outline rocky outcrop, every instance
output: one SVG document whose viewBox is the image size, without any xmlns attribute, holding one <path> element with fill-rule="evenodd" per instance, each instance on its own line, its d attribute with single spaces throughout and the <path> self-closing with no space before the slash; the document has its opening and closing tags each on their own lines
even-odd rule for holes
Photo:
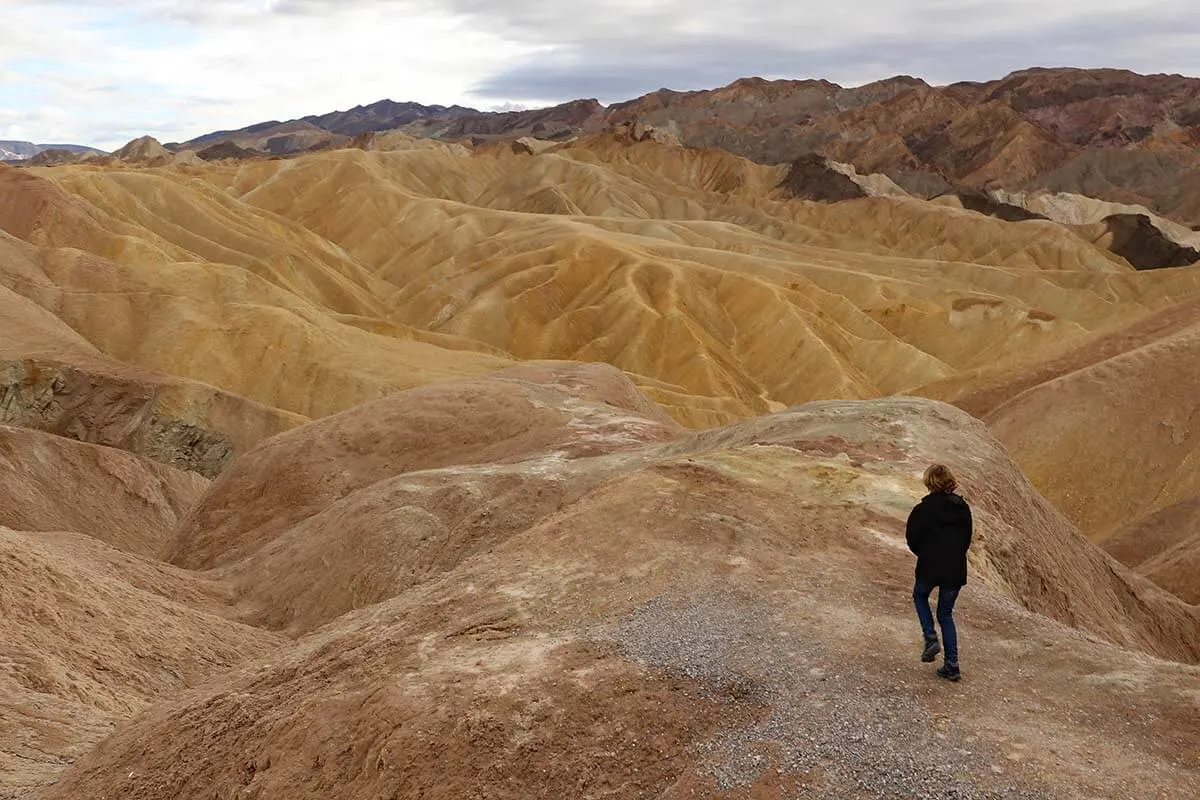
<svg viewBox="0 0 1200 800">
<path fill-rule="evenodd" d="M 680 146 L 681 142 L 677 134 L 673 132 L 668 128 L 661 128 L 645 124 L 639 120 L 634 122 L 629 127 L 629 135 L 636 141 L 651 141 L 668 146 Z"/>
<path fill-rule="evenodd" d="M 66 164 L 76 163 L 89 157 L 88 153 L 83 153 L 62 149 L 47 149 L 36 154 L 23 163 L 29 166 L 58 166 Z"/>
<path fill-rule="evenodd" d="M 134 164 L 157 165 L 167 163 L 171 160 L 173 154 L 154 138 L 147 135 L 131 141 L 113 153 L 113 157 L 124 162 Z"/>
<path fill-rule="evenodd" d="M 1131 265 L 1140 270 L 1188 266 L 1200 262 L 1200 250 L 1178 244 L 1166 235 L 1144 214 L 1116 214 L 1103 219 L 1103 223 L 1111 240 L 1110 249 L 1127 260 Z"/>
<path fill-rule="evenodd" d="M 1016 204 L 1007 203 L 991 194 L 980 191 L 965 191 L 958 194 L 958 198 L 964 208 L 1011 222 L 1034 220 L 1044 220 L 1048 218 Z"/>
<path fill-rule="evenodd" d="M 351 137 L 327 133 L 322 131 L 310 132 L 286 133 L 266 139 L 263 145 L 263 150 L 267 153 L 273 155 L 289 155 L 326 149 L 333 149 L 349 145 Z"/>
<path fill-rule="evenodd" d="M 263 157 L 263 153 L 259 151 L 245 148 L 231 142 L 220 142 L 196 151 L 196 156 L 205 161 L 234 160 L 243 160 Z"/>
<path fill-rule="evenodd" d="M 543 139 L 557 139 L 572 135 L 577 132 L 598 129 L 598 120 L 603 111 L 603 106 L 594 99 L 573 101 L 548 108 L 525 111 L 504 112 L 491 114 L 466 115 L 453 119 L 447 127 L 437 126 L 439 138 L 452 138 L 473 136 L 487 138 L 511 138 L 528 135 Z M 405 128 L 411 132 L 419 132 L 421 124 Z"/>
<path fill-rule="evenodd" d="M 556 142 L 543 140 L 532 137 L 521 137 L 512 142 L 512 151 L 517 154 L 522 155 L 536 155 L 555 147 L 560 143 Z"/>
<path fill-rule="evenodd" d="M 197 155 L 195 151 L 189 150 L 183 150 L 175 154 L 172 160 L 173 164 L 179 166 L 201 166 L 206 162 Z"/>
<path fill-rule="evenodd" d="M 868 192 L 848 176 L 832 167 L 827 159 L 815 153 L 810 153 L 793 161 L 786 176 L 778 187 L 785 197 L 826 202 L 834 202 L 864 197 L 868 197 Z"/>
<path fill-rule="evenodd" d="M 0 423 L 36 429 L 79 441 L 127 450 L 158 462 L 213 478 L 232 462 L 236 448 L 228 436 L 164 414 L 157 408 L 156 389 L 153 385 L 96 373 L 67 364 L 32 360 L 0 362 Z"/>
<path fill-rule="evenodd" d="M 1200 167 L 1195 161 L 1196 150 L 1183 152 L 1131 149 L 1087 149 L 1031 182 L 1030 188 L 1052 192 L 1068 192 L 1123 204 L 1139 205 L 1190 227 L 1200 221 Z"/>
<path fill-rule="evenodd" d="M 480 113 L 473 109 L 455 105 L 448 107 L 436 105 L 426 106 L 417 103 L 382 100 L 374 103 L 328 114 L 304 117 L 301 121 L 330 132 L 352 136 L 367 132 L 391 130 L 425 118 L 455 117 Z"/>
</svg>

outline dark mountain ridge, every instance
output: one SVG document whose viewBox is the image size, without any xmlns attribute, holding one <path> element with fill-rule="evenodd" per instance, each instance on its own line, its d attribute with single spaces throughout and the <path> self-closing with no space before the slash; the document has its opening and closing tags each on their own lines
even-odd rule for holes
<svg viewBox="0 0 1200 800">
<path fill-rule="evenodd" d="M 78 154 L 105 155 L 104 151 L 87 146 L 72 144 L 39 144 L 25 141 L 7 140 L 0 140 L 0 160 L 11 161 L 21 161 L 32 158 L 40 153 L 50 150 L 65 151 Z"/>
<path fill-rule="evenodd" d="M 1200 224 L 1200 79 L 1176 75 L 1145 75 L 1117 69 L 1034 68 L 1015 72 L 999 80 L 934 86 L 914 76 L 897 76 L 849 88 L 826 80 L 769 80 L 750 76 L 712 90 L 679 91 L 663 88 L 638 98 L 606 106 L 593 99 L 575 100 L 548 108 L 503 112 L 385 100 L 351 109 L 206 135 L 182 146 L 194 150 L 228 140 L 241 147 L 279 155 L 352 145 L 354 136 L 393 129 L 415 137 L 477 142 L 529 136 L 555 140 L 636 123 L 665 131 L 686 146 L 721 148 L 761 163 L 791 163 L 809 153 L 853 165 L 858 171 L 883 173 L 914 194 L 930 197 L 948 191 L 1010 190 L 1076 192 L 1111 201 L 1138 204 L 1192 226 Z"/>
</svg>

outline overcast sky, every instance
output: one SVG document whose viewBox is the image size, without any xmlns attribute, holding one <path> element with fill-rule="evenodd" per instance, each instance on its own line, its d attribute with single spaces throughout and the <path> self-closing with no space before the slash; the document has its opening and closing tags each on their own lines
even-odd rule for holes
<svg viewBox="0 0 1200 800">
<path fill-rule="evenodd" d="M 209 131 L 348 108 L 386 98 L 491 109 L 509 105 L 538 106 L 586 96 L 613 103 L 665 86 L 676 89 L 710 88 L 743 76 L 824 77 L 847 86 L 897 74 L 915 75 L 934 83 L 995 78 L 1026 66 L 1118 66 L 1140 71 L 1200 75 L 1200 12 L 1187 0 L 602 0 L 0 0 L 0 139 L 91 144 L 110 149 L 147 132 L 165 141 L 183 140 Z"/>
</svg>

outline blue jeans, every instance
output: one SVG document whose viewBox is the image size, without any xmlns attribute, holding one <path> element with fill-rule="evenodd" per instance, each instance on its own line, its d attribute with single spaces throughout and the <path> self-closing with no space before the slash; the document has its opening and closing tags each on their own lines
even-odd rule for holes
<svg viewBox="0 0 1200 800">
<path fill-rule="evenodd" d="M 946 663 L 956 665 L 958 661 L 957 634 L 953 616 L 953 609 L 961 587 L 949 586 L 940 586 L 936 612 L 936 619 L 941 629 Z M 915 584 L 913 592 L 914 605 L 926 640 L 937 638 L 932 614 L 929 599 L 935 585 L 918 580 Z"/>
</svg>

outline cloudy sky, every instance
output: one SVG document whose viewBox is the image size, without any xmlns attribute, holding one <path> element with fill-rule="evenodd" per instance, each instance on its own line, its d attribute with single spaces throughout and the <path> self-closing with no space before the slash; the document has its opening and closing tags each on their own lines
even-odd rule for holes
<svg viewBox="0 0 1200 800">
<path fill-rule="evenodd" d="M 849 86 L 896 74 L 918 75 L 934 83 L 995 78 L 1028 65 L 1115 66 L 1142 71 L 1200 75 L 1200 15 L 1189 0 L 660 0 L 0 0 L 0 139 L 82 143 L 110 149 L 147 132 L 167 142 L 270 119 L 287 119 L 389 98 L 484 108 L 544 105 L 579 97 L 618 101 L 664 86 L 675 89 L 712 88 L 742 76 L 823 77 Z"/>
</svg>

